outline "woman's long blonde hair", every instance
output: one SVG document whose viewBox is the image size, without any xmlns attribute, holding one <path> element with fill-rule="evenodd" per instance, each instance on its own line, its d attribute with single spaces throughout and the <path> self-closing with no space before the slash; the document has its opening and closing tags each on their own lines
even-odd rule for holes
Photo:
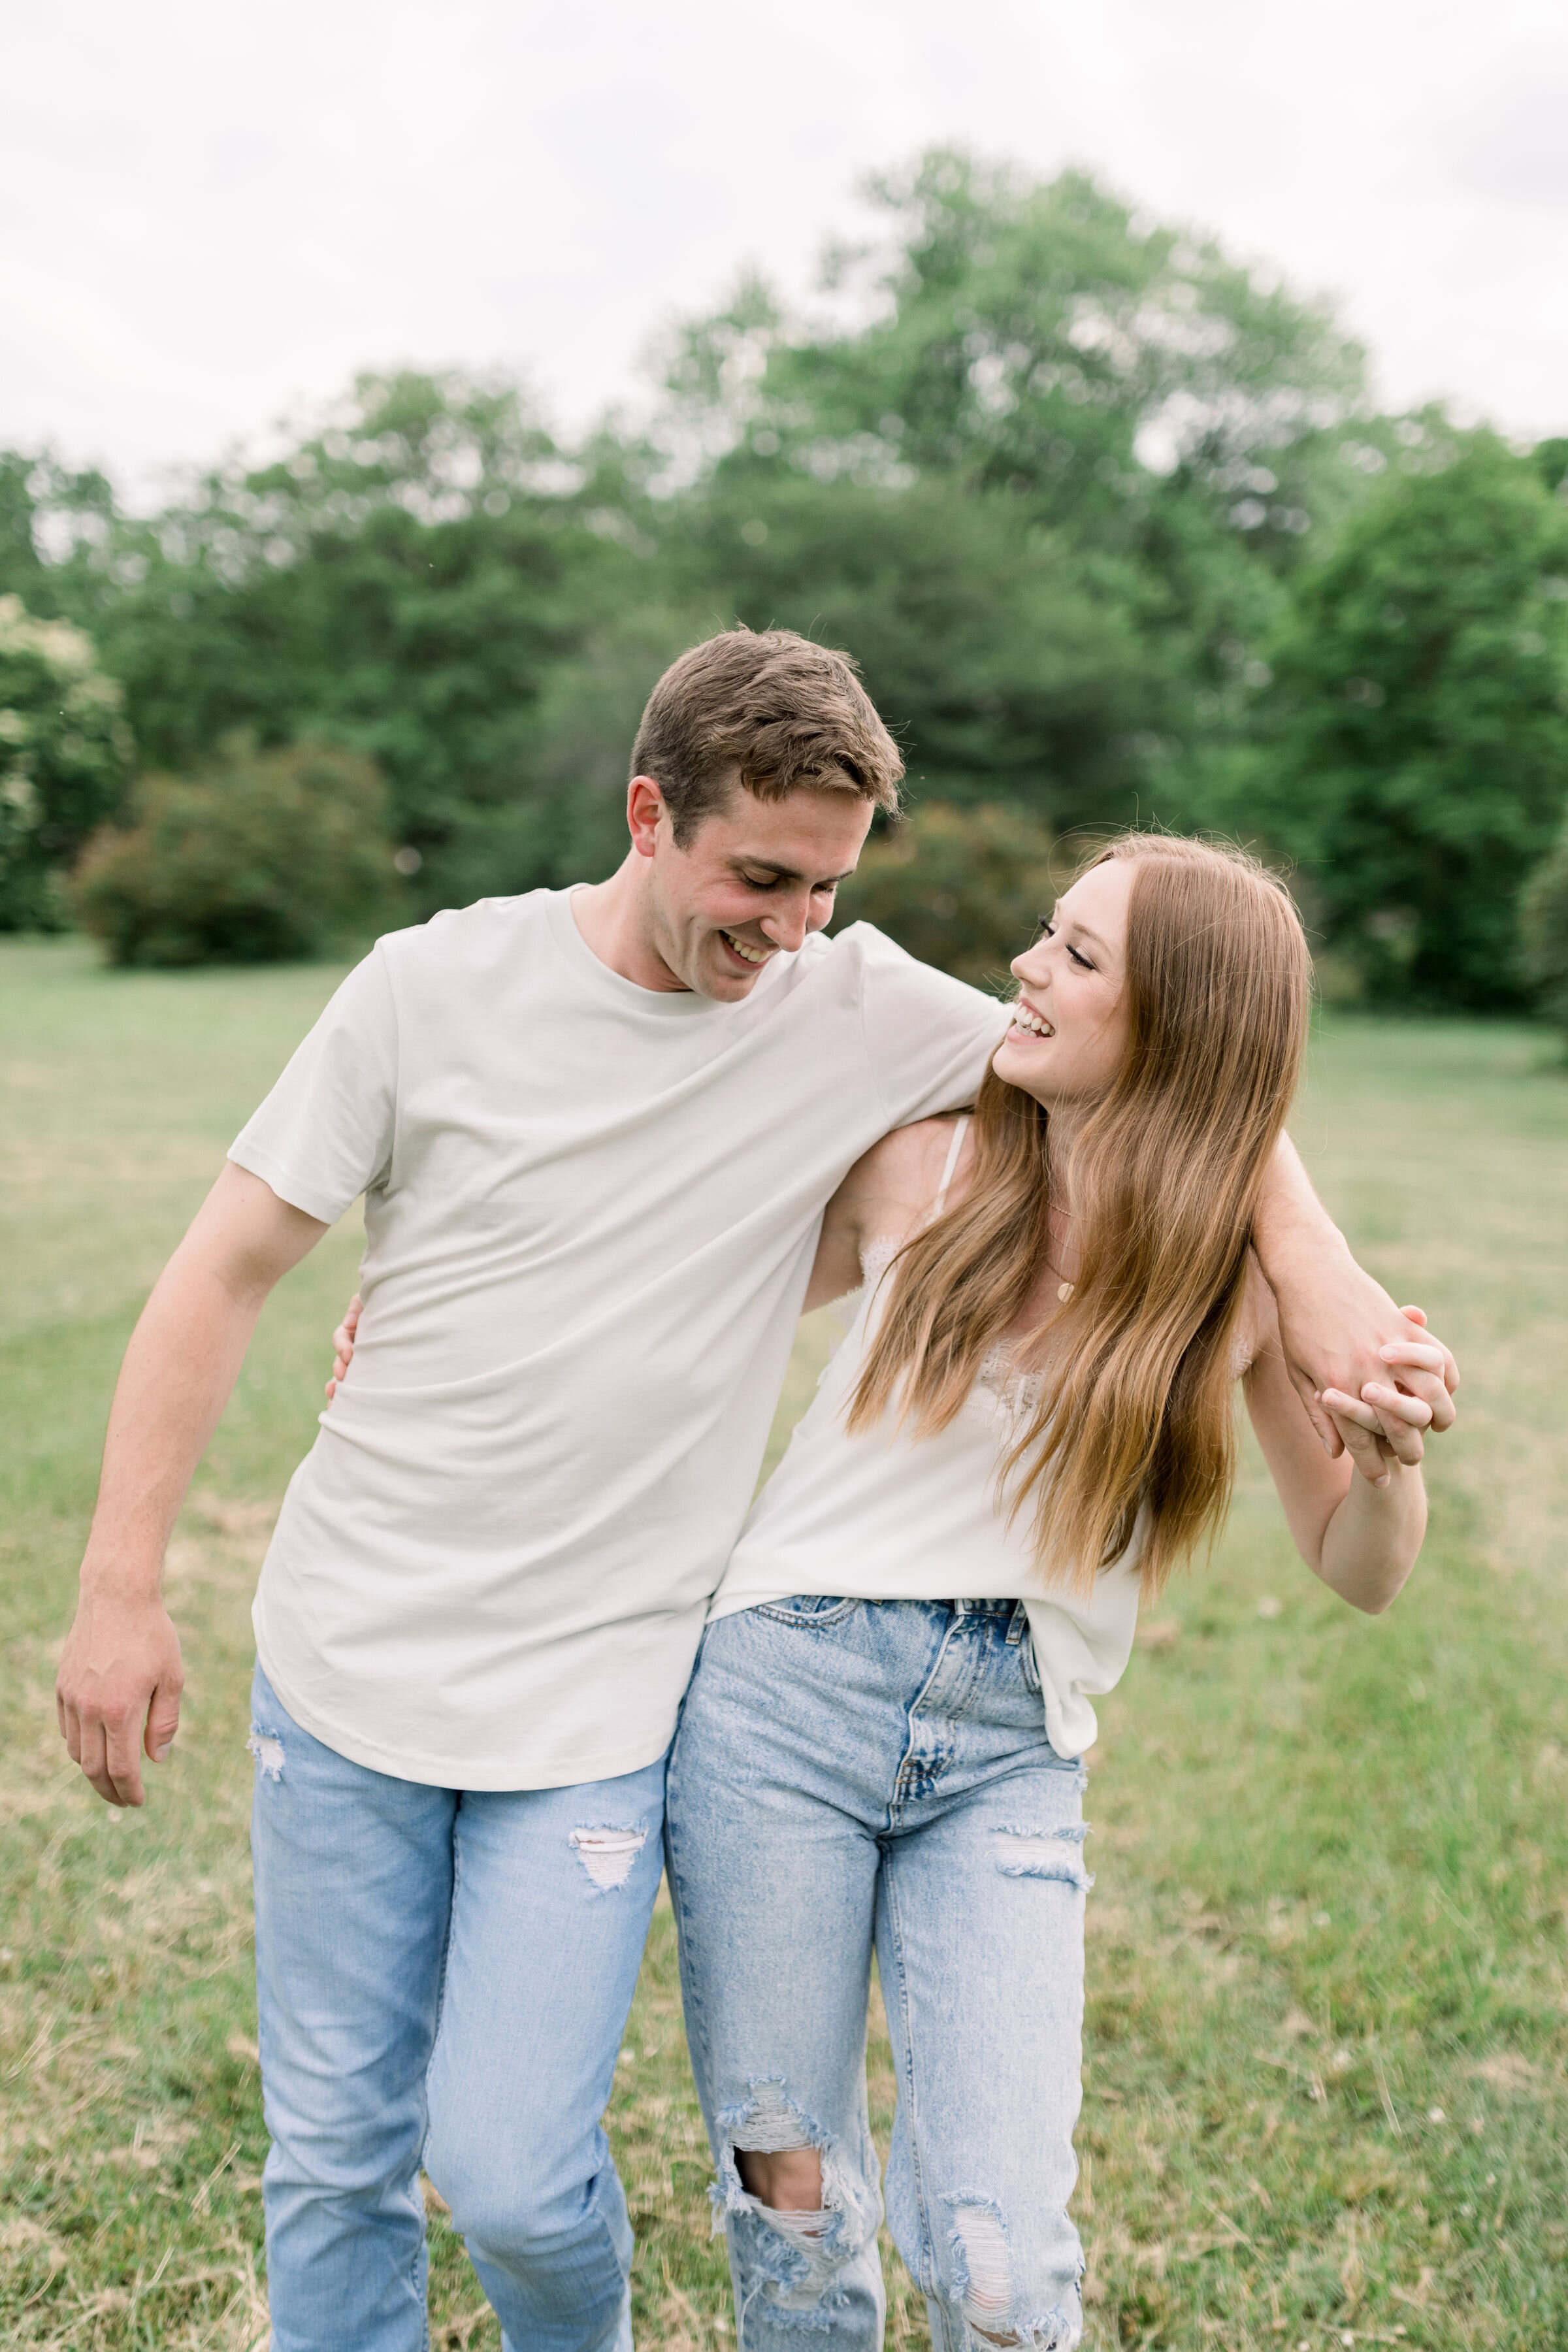
<svg viewBox="0 0 1568 2352">
<path fill-rule="evenodd" d="M 1085 862 L 1133 861 L 1127 919 L 1125 1055 L 1114 1085 L 1076 1134 L 1066 1179 L 1079 1254 L 1075 1288 L 1053 1322 L 1039 1404 L 1002 1468 L 1002 1491 L 1013 1513 L 1032 1506 L 1036 1554 L 1047 1579 L 1089 1589 L 1097 1571 L 1123 1554 L 1138 1525 L 1142 1593 L 1153 1597 L 1176 1562 L 1219 1531 L 1234 1479 L 1233 1358 L 1254 1210 L 1299 1077 L 1309 1021 L 1310 959 L 1300 920 L 1282 882 L 1246 853 L 1182 838 L 1129 832 Z M 1034 1097 L 987 1072 L 976 1102 L 974 1171 L 963 1198 L 900 1251 L 848 1414 L 850 1429 L 868 1429 L 894 1402 L 917 1437 L 941 1431 L 960 1412 L 988 1350 L 1016 1319 L 1049 1245 L 1049 1117 Z"/>
</svg>

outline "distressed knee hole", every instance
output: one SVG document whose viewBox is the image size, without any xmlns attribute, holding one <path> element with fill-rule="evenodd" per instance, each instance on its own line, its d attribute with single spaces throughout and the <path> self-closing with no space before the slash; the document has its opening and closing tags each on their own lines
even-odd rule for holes
<svg viewBox="0 0 1568 2352">
<path fill-rule="evenodd" d="M 814 2137 L 797 2109 L 788 2101 L 782 2081 L 769 2080 L 752 2085 L 752 2101 L 745 2112 L 737 2115 L 729 2138 L 733 2148 L 748 2153 L 774 2154 L 820 2147 L 819 2138 Z"/>
<path fill-rule="evenodd" d="M 765 2152 L 735 2146 L 736 2167 L 747 2194 L 759 2201 L 781 2226 L 785 2219 L 801 2219 L 805 2222 L 821 2221 L 823 2216 L 822 2164 L 819 2153 L 805 2144 Z"/>
<path fill-rule="evenodd" d="M 946 2200 L 952 2216 L 953 2297 L 965 2326 L 965 2352 L 977 2352 L 978 2347 L 998 2347 L 1000 2352 L 1067 2352 L 1079 2341 L 1079 2326 L 1058 2307 L 1040 2318 L 1020 2319 L 1016 2314 L 1007 2238 L 1000 2210 L 993 2201 L 982 2197 L 954 2196 Z"/>
<path fill-rule="evenodd" d="M 282 1740 L 275 1734 L 266 1732 L 253 1725 L 246 1744 L 247 1749 L 255 1759 L 263 1776 L 274 1781 L 280 1780 L 284 1769 L 285 1757 Z"/>
<path fill-rule="evenodd" d="M 999 2212 L 988 2203 L 954 2203 L 954 2246 L 963 2268 L 958 2288 L 964 2315 L 971 2326 L 994 2343 L 1017 2342 L 1016 2336 L 1008 2329 L 1011 2297 L 1010 2271 L 1005 2236 Z"/>
<path fill-rule="evenodd" d="M 578 1827 L 570 1833 L 570 1842 L 593 1884 L 603 1892 L 621 1887 L 628 1877 L 637 1858 L 647 1843 L 648 1832 L 646 1824 L 626 1827 Z"/>
<path fill-rule="evenodd" d="M 808 2261 L 822 2251 L 837 2226 L 838 2216 L 826 2208 L 795 2210 L 759 2204 L 758 2210 L 764 2222 L 794 2250 Z"/>
<path fill-rule="evenodd" d="M 819 2328 L 832 2325 L 828 2315 L 843 2302 L 842 2272 L 873 2239 L 881 2215 L 876 2187 L 845 2162 L 831 2137 L 791 2100 L 784 2079 L 750 2081 L 746 2098 L 716 2117 L 720 2176 L 711 2191 L 716 2231 L 729 2223 L 738 2277 L 745 2281 L 744 2305 L 759 2296 L 770 2311 L 795 2326 Z M 757 2183 L 781 2198 L 776 2206 L 757 2193 Z"/>
<path fill-rule="evenodd" d="M 725 2159 L 714 2195 L 716 2228 L 724 2211 L 751 2213 L 806 2260 L 819 2255 L 837 2231 L 845 2202 L 840 2185 L 829 2177 L 828 2139 L 790 2102 L 782 2081 L 773 2078 L 751 2084 L 749 2103 L 721 2116 Z M 771 2188 L 782 2191 L 784 2200 L 775 2205 L 763 2191 Z M 768 2159 L 805 2159 L 776 2166 Z M 815 2205 L 804 2200 L 814 2192 Z"/>
<path fill-rule="evenodd" d="M 1088 1830 L 1086 1824 L 1074 1824 L 1044 1830 L 1005 1827 L 995 1828 L 997 1870 L 1004 1875 L 1062 1881 L 1085 1893 L 1094 1882 L 1083 1864 L 1081 1847 Z"/>
</svg>

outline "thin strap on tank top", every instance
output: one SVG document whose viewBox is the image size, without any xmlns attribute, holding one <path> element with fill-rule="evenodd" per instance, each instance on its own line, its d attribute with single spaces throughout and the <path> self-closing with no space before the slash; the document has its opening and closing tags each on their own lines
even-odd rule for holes
<svg viewBox="0 0 1568 2352">
<path fill-rule="evenodd" d="M 943 1213 L 970 1120 L 970 1115 L 964 1114 L 956 1121 L 942 1172 L 941 1182 L 931 1210 L 928 1222 L 934 1222 Z"/>
</svg>

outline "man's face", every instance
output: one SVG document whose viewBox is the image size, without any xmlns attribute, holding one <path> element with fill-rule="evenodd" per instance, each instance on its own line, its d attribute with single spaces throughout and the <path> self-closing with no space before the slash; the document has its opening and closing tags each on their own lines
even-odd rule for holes
<svg viewBox="0 0 1568 2352">
<path fill-rule="evenodd" d="M 679 984 L 719 1002 L 737 1002 L 749 995 L 764 966 L 781 950 L 793 950 L 832 919 L 837 887 L 854 868 L 873 814 L 871 803 L 848 790 L 801 788 L 776 801 L 761 801 L 736 782 L 723 808 L 702 821 L 684 849 L 676 845 L 668 814 L 660 811 L 654 832 L 647 901 L 653 950 Z"/>
</svg>

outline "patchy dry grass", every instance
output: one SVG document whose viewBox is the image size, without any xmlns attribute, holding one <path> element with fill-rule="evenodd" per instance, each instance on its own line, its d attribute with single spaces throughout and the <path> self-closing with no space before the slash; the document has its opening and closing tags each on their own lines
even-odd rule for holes
<svg viewBox="0 0 1568 2352">
<path fill-rule="evenodd" d="M 1326 1192 L 1378 1271 L 1424 1302 L 1465 1358 L 1465 1431 L 1436 1454 L 1433 1538 L 1415 1586 L 1387 1620 L 1352 1620 L 1295 1565 L 1254 1465 L 1216 1563 L 1174 1588 L 1106 1717 L 1094 1770 L 1089 2024 L 1079 2213 L 1088 2246 L 1091 2342 L 1182 2352 L 1355 2343 L 1557 2352 L 1568 2336 L 1568 1642 L 1563 1572 L 1568 1084 L 1527 1030 L 1339 1023 L 1323 1038 L 1298 1130 Z M 5 2345 L 84 2352 L 243 2352 L 266 2341 L 246 1824 L 249 1590 L 282 1482 L 309 1440 L 327 1334 L 353 1278 L 354 1236 L 337 1234 L 279 1289 L 172 1550 L 169 1580 L 191 1675 L 185 1729 L 142 1814 L 110 1814 L 73 1775 L 56 1738 L 50 1696 L 114 1368 L 141 1296 L 237 1128 L 332 983 L 327 970 L 184 977 L 100 975 L 75 945 L 0 945 L 0 1241 L 8 1271 L 0 1322 L 5 1458 L 0 1911 L 0 2326 Z M 638 2341 L 666 2352 L 733 2345 L 723 2263 L 707 2231 L 707 2158 L 681 2042 L 670 1915 L 660 1906 L 609 2117 L 637 2221 Z M 496 2352 L 499 2336 L 437 2200 L 431 2201 L 433 2342 Z M 891 2258 L 889 2343 L 924 2346 L 923 2311 Z M 808 1395 L 823 1334 L 805 1332 L 780 1428 Z M 871 2082 L 880 2129 L 892 2107 L 885 2041 L 873 2042 Z"/>
</svg>

